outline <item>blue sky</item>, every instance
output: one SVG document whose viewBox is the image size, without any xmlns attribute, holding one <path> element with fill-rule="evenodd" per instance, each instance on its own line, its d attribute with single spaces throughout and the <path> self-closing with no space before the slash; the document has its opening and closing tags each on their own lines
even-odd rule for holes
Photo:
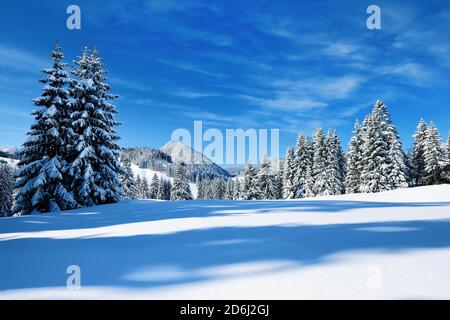
<svg viewBox="0 0 450 320">
<path fill-rule="evenodd" d="M 388 105 L 406 148 L 411 145 L 411 136 L 420 117 L 435 121 L 445 139 L 450 129 L 450 4 L 446 1 L 233 1 L 182 1 L 168 0 L 138 1 L 110 1 L 17 1 L 0 4 L 0 146 L 20 146 L 32 121 L 29 114 L 33 108 L 31 100 L 40 94 L 40 69 L 49 65 L 49 53 L 55 41 L 60 41 L 68 63 L 79 55 L 84 44 L 97 46 L 110 72 L 109 78 L 115 92 L 122 97 L 117 102 L 119 120 L 124 123 L 119 129 L 122 146 L 161 146 L 170 139 L 172 131 L 178 128 L 193 129 L 193 120 L 202 120 L 205 128 L 244 128 L 280 128 L 280 153 L 294 143 L 297 132 L 309 134 L 318 127 L 338 129 L 346 148 L 356 118 L 362 119 L 378 98 Z M 372 3 L 381 7 L 382 30 L 369 30 L 366 26 L 366 9 Z M 81 7 L 81 30 L 67 30 L 66 25 L 66 7 L 75 3 Z"/>
</svg>

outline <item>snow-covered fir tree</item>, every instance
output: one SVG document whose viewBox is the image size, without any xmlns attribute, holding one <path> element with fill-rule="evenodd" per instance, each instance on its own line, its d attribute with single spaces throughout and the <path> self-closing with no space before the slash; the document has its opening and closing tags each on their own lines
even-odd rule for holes
<svg viewBox="0 0 450 320">
<path fill-rule="evenodd" d="M 283 198 L 288 199 L 293 199 L 295 195 L 294 191 L 295 165 L 295 155 L 293 150 L 289 147 L 287 150 L 285 158 L 283 162 Z"/>
<path fill-rule="evenodd" d="M 205 179 L 201 180 L 198 184 L 198 194 L 197 199 L 227 199 L 228 186 L 227 186 L 230 181 L 226 182 L 223 178 L 214 178 L 212 179 Z M 231 196 L 233 193 L 233 188 L 231 191 Z"/>
<path fill-rule="evenodd" d="M 447 154 L 448 164 L 446 169 L 447 181 L 450 181 L 450 132 L 448 135 L 446 148 Z"/>
<path fill-rule="evenodd" d="M 446 175 L 445 171 L 448 165 L 448 159 L 447 154 L 442 144 L 440 136 L 439 131 L 432 121 L 428 126 L 426 131 L 426 135 L 425 144 L 423 152 L 424 164 L 424 179 L 427 185 L 431 185 L 438 184 L 446 182 Z"/>
<path fill-rule="evenodd" d="M 148 181 L 146 177 L 144 176 L 142 179 L 142 189 L 141 193 L 142 195 L 142 199 L 150 199 L 150 186 Z"/>
<path fill-rule="evenodd" d="M 336 131 L 332 132 L 330 129 L 327 134 L 326 144 L 328 151 L 328 159 L 327 161 L 328 165 L 327 172 L 328 190 L 328 194 L 333 195 L 337 195 L 345 193 L 345 186 L 344 182 L 346 167 L 345 158 L 340 144 L 340 140 L 338 135 Z"/>
<path fill-rule="evenodd" d="M 106 82 L 105 74 L 107 73 L 95 48 L 92 53 L 85 47 L 81 56 L 75 62 L 72 73 L 75 78 L 70 87 L 71 125 L 72 132 L 69 146 L 70 150 L 69 175 L 71 179 L 71 189 L 78 204 L 85 206 L 116 202 L 120 199 L 122 192 L 119 176 L 122 171 L 119 161 L 120 148 L 117 142 L 119 138 L 114 128 L 119 124 L 115 119 L 116 107 L 108 101 L 115 100 L 117 96 L 109 93 L 111 87 Z"/>
<path fill-rule="evenodd" d="M 205 180 L 203 179 L 197 183 L 197 200 L 204 200 L 205 198 L 205 193 L 206 189 Z"/>
<path fill-rule="evenodd" d="M 378 122 L 382 133 L 382 137 L 385 141 L 388 150 L 386 159 L 386 174 L 388 175 L 387 180 L 388 188 L 391 190 L 399 188 L 403 188 L 408 186 L 407 179 L 407 175 L 405 161 L 405 157 L 400 140 L 398 132 L 392 121 L 386 105 L 382 101 L 378 100 L 375 105 L 372 114 L 374 121 Z"/>
<path fill-rule="evenodd" d="M 258 183 L 260 194 L 260 199 L 264 199 L 271 200 L 278 198 L 278 193 L 276 181 L 276 177 L 272 170 L 271 165 L 266 156 L 263 157 L 261 164 L 258 171 Z"/>
<path fill-rule="evenodd" d="M 448 157 L 450 160 L 450 133 L 448 134 L 447 143 L 447 151 Z"/>
<path fill-rule="evenodd" d="M 317 130 L 314 136 L 314 151 L 312 171 L 312 177 L 314 180 L 314 185 L 312 189 L 316 196 L 321 195 L 327 195 L 332 194 L 332 183 L 330 177 L 328 176 L 329 172 L 330 165 L 329 160 L 329 147 L 323 131 L 321 128 Z"/>
<path fill-rule="evenodd" d="M 152 199 L 157 199 L 158 197 L 158 193 L 160 185 L 160 182 L 157 175 L 155 173 L 152 178 L 151 185 L 150 183 L 149 198 Z"/>
<path fill-rule="evenodd" d="M 258 177 L 257 172 L 255 168 L 251 162 L 248 162 L 246 171 L 244 175 L 244 182 L 242 188 L 242 199 L 245 200 L 255 200 L 259 199 L 259 195 L 260 193 L 258 183 Z"/>
<path fill-rule="evenodd" d="M 213 195 L 213 199 L 224 199 L 225 195 L 226 187 L 226 183 L 223 179 L 217 178 L 216 178 L 212 180 L 212 186 L 211 184 L 212 189 L 211 192 Z"/>
<path fill-rule="evenodd" d="M 310 150 L 308 150 L 308 143 L 306 139 L 302 134 L 298 136 L 294 156 L 294 165 L 293 163 L 294 171 L 294 178 L 293 182 L 294 198 L 304 198 L 305 196 L 306 185 L 307 171 L 312 165 L 312 160 L 310 154 Z"/>
<path fill-rule="evenodd" d="M 412 171 L 414 185 L 419 186 L 425 184 L 425 173 L 424 152 L 426 141 L 427 125 L 425 121 L 421 119 L 418 125 L 415 133 L 413 136 L 414 141 L 413 146 L 412 153 L 412 157 L 413 173 Z"/>
<path fill-rule="evenodd" d="M 228 179 L 227 183 L 226 184 L 225 199 L 228 200 L 234 200 L 235 188 L 235 184 L 233 179 Z"/>
<path fill-rule="evenodd" d="M 53 61 L 52 68 L 44 70 L 45 77 L 41 82 L 45 85 L 42 92 L 41 96 L 33 100 L 34 104 L 38 107 L 33 113 L 34 121 L 28 133 L 28 138 L 18 153 L 20 160 L 18 165 L 16 186 L 18 190 L 15 203 L 14 212 L 20 214 L 29 214 L 35 211 L 44 212 L 76 208 L 78 205 L 74 198 L 66 178 L 66 170 L 67 146 L 70 141 L 69 134 L 69 119 L 67 86 L 70 82 L 69 76 L 65 69 L 66 64 L 62 62 L 64 57 L 60 46 L 56 45 L 54 50 L 50 55 Z"/>
<path fill-rule="evenodd" d="M 236 200 L 241 200 L 241 183 L 239 179 L 240 178 L 236 178 L 235 182 L 234 183 L 234 190 L 233 199 Z"/>
<path fill-rule="evenodd" d="M 312 178 L 312 172 L 314 153 L 314 142 L 312 138 L 308 137 L 307 137 L 305 141 L 305 148 L 306 148 L 309 159 L 309 166 L 306 175 L 306 181 L 305 190 L 309 189 L 309 193 L 308 191 L 309 196 L 306 195 L 307 192 L 305 191 L 305 197 L 311 197 L 311 190 L 313 190 L 314 186 L 314 181 Z"/>
<path fill-rule="evenodd" d="M 412 149 L 405 153 L 405 158 L 406 172 L 408 185 L 409 187 L 413 187 L 415 185 L 414 178 L 414 172 L 413 155 L 413 151 Z"/>
<path fill-rule="evenodd" d="M 312 167 L 311 167 L 307 169 L 306 181 L 305 188 L 305 195 L 304 193 L 305 198 L 314 197 L 315 195 L 313 188 L 314 188 L 314 181 L 312 175 Z"/>
<path fill-rule="evenodd" d="M 408 181 L 408 169 L 406 163 L 406 157 L 403 151 L 399 138 L 398 137 L 391 141 L 390 147 L 388 155 L 389 160 L 388 169 L 388 178 L 390 189 L 406 188 L 409 186 Z"/>
<path fill-rule="evenodd" d="M 208 200 L 210 199 L 214 199 L 215 196 L 213 188 L 213 179 L 203 179 L 201 182 L 202 194 L 200 199 Z"/>
<path fill-rule="evenodd" d="M 165 179 L 161 179 L 160 181 L 157 199 L 164 200 L 170 200 L 171 196 L 171 191 L 172 185 L 170 181 L 170 180 Z"/>
<path fill-rule="evenodd" d="M 397 129 L 393 124 L 389 113 L 386 106 L 381 101 L 377 101 L 377 106 L 381 103 L 385 121 L 385 129 L 384 129 L 387 133 L 387 143 L 389 148 L 388 155 L 388 181 L 390 189 L 394 190 L 395 189 L 408 187 L 406 159 L 405 154 L 402 149 L 402 145 L 400 139 Z"/>
<path fill-rule="evenodd" d="M 386 166 L 386 160 L 388 155 L 389 149 L 383 135 L 382 129 L 378 121 L 375 120 L 372 115 L 366 117 L 364 124 L 364 132 L 363 157 L 363 169 L 361 175 L 361 184 L 360 188 L 361 192 L 371 193 L 385 191 L 390 189 L 387 177 Z"/>
<path fill-rule="evenodd" d="M 179 165 L 175 173 L 173 185 L 171 191 L 171 200 L 191 200 L 193 199 L 189 184 L 187 179 L 185 175 L 184 169 L 182 165 Z"/>
<path fill-rule="evenodd" d="M 363 136 L 362 131 L 360 125 L 358 121 L 356 121 L 354 127 L 353 135 L 350 141 L 348 150 L 347 155 L 347 172 L 345 180 L 346 193 L 360 193 L 361 175 L 363 167 L 362 165 L 363 149 Z"/>
<path fill-rule="evenodd" d="M 214 179 L 201 179 L 197 186 L 198 190 L 197 199 L 204 200 L 214 199 L 213 180 Z"/>
<path fill-rule="evenodd" d="M 0 217 L 10 216 L 12 212 L 13 200 L 15 181 L 14 170 L 5 162 L 0 161 Z"/>
<path fill-rule="evenodd" d="M 338 173 L 341 183 L 340 188 L 340 192 L 341 194 L 345 194 L 345 180 L 347 169 L 347 163 L 346 156 L 341 146 L 341 142 L 336 130 L 334 132 L 334 144 L 337 151 L 336 150 L 338 160 L 337 167 L 339 174 Z"/>
<path fill-rule="evenodd" d="M 283 195 L 283 165 L 281 161 L 279 161 L 280 166 L 279 167 L 275 174 L 274 179 L 275 177 L 276 193 L 276 199 L 282 199 Z"/>
<path fill-rule="evenodd" d="M 144 182 L 142 178 L 138 175 L 136 178 L 136 193 L 137 199 L 145 199 L 145 193 Z"/>
<path fill-rule="evenodd" d="M 365 119 L 363 129 L 364 134 L 363 163 L 363 170 L 361 176 L 361 191 L 366 192 L 377 192 L 396 189 L 408 186 L 408 175 L 405 157 L 396 127 L 392 123 L 391 117 L 385 104 L 380 101 L 377 101 L 371 114 Z"/>
<path fill-rule="evenodd" d="M 130 163 L 127 159 L 123 163 L 123 172 L 121 176 L 121 184 L 123 192 L 122 200 L 123 199 L 124 200 L 137 199 L 138 195 L 137 186 L 136 180 L 132 171 Z"/>
</svg>

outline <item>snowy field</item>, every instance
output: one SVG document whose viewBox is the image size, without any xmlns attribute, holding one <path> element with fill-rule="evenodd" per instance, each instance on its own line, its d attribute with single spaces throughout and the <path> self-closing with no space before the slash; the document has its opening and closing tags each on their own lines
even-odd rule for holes
<svg viewBox="0 0 450 320">
<path fill-rule="evenodd" d="M 308 200 L 256 201 L 206 201 L 168 202 L 152 200 L 131 202 L 52 214 L 0 219 L 0 299 L 36 298 L 69 299 L 75 298 L 100 299 L 112 298 L 153 299 L 288 299 L 317 298 L 404 299 L 450 298 L 450 184 L 401 190 L 378 194 L 325 197 Z M 77 290 L 66 289 L 66 270 L 69 265 L 78 265 L 81 270 L 81 288 Z"/>
</svg>

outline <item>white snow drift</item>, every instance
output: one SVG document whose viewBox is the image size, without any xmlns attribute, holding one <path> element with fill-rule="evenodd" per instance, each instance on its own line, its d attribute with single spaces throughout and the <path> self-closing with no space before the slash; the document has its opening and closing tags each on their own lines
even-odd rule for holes
<svg viewBox="0 0 450 320">
<path fill-rule="evenodd" d="M 303 200 L 255 201 L 184 201 L 170 202 L 154 200 L 136 201 L 57 213 L 0 219 L 0 299 L 31 298 L 114 298 L 162 299 L 185 298 L 227 299 L 234 298 L 252 299 L 341 298 L 450 298 L 450 184 L 378 193 L 325 197 Z M 81 271 L 81 290 L 66 289 L 67 268 L 71 265 L 78 265 Z"/>
</svg>

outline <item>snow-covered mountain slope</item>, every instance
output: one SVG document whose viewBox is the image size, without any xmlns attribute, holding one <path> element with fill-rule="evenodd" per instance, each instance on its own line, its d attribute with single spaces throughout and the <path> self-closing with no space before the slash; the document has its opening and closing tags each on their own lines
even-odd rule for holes
<svg viewBox="0 0 450 320">
<path fill-rule="evenodd" d="M 192 183 L 202 179 L 208 179 L 219 178 L 226 179 L 231 176 L 227 171 L 222 168 L 200 153 L 177 141 L 173 141 L 166 144 L 163 150 L 145 147 L 146 148 L 128 148 L 122 151 L 122 160 L 127 160 L 141 168 L 149 169 L 165 173 L 172 178 L 176 170 L 179 165 L 184 165 L 186 176 Z"/>
<path fill-rule="evenodd" d="M 15 167 L 16 167 L 19 161 L 19 160 L 8 158 L 0 157 L 0 161 L 4 161 L 8 163 L 10 166 Z"/>
<path fill-rule="evenodd" d="M 362 194 L 287 201 L 135 201 L 50 214 L 0 219 L 0 298 L 55 298 L 196 299 L 275 299 L 318 298 L 397 299 L 450 298 L 450 185 L 440 185 L 373 194 Z M 67 268 L 72 265 L 79 266 L 81 290 L 66 289 Z"/>
<path fill-rule="evenodd" d="M 0 152 L 4 152 L 9 154 L 13 154 L 17 152 L 17 148 L 13 147 L 14 146 L 11 146 L 7 147 L 0 147 Z"/>
<path fill-rule="evenodd" d="M 180 164 L 182 163 L 192 165 L 206 164 L 209 165 L 213 164 L 214 162 L 204 155 L 196 151 L 195 150 L 179 141 L 170 141 L 165 144 L 161 150 L 170 156 L 172 160 L 175 164 Z"/>
<path fill-rule="evenodd" d="M 131 165 L 132 170 L 135 177 L 140 176 L 138 177 L 145 178 L 146 178 L 150 184 L 152 180 L 155 173 L 160 181 L 161 179 L 168 180 L 173 184 L 173 178 L 168 176 L 166 173 L 152 170 L 150 169 L 140 168 L 136 165 Z M 193 195 L 194 199 L 197 198 L 198 193 L 198 189 L 196 184 L 194 183 L 189 183 L 192 195 Z"/>
</svg>

